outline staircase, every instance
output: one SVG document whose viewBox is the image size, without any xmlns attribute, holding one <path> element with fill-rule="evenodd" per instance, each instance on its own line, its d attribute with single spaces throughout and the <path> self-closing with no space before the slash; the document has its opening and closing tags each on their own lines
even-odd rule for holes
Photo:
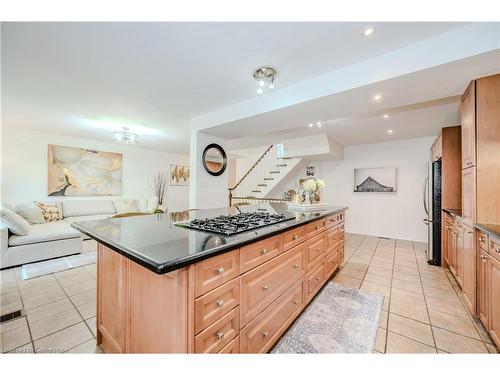
<svg viewBox="0 0 500 375">
<path fill-rule="evenodd" d="M 254 200 L 257 201 L 281 201 L 284 199 L 278 199 L 268 198 L 267 196 L 276 185 L 280 182 L 299 164 L 302 159 L 298 158 L 286 158 L 283 144 L 269 146 L 256 162 L 234 187 L 229 189 L 229 201 L 230 205 Z"/>
</svg>

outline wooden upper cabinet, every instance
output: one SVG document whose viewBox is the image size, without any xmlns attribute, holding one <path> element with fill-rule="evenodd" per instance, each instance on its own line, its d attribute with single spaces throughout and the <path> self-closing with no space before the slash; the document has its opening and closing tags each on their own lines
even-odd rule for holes
<svg viewBox="0 0 500 375">
<path fill-rule="evenodd" d="M 476 86 L 476 82 L 472 81 L 467 88 L 462 97 L 460 109 L 461 113 L 462 141 L 462 168 L 465 169 L 476 165 L 476 101 L 475 96 Z"/>
</svg>

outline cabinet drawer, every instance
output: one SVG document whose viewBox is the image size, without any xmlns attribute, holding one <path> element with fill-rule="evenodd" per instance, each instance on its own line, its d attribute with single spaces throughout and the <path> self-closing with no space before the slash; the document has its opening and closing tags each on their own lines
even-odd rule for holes
<svg viewBox="0 0 500 375">
<path fill-rule="evenodd" d="M 278 255 L 283 252 L 282 235 L 278 235 L 240 248 L 240 268 L 242 273 L 251 269 Z"/>
<path fill-rule="evenodd" d="M 312 268 L 319 260 L 323 258 L 326 252 L 326 235 L 322 234 L 309 240 L 305 244 L 306 247 L 305 252 L 305 264 L 306 262 L 305 269 L 306 271 Z"/>
<path fill-rule="evenodd" d="M 341 241 L 344 241 L 344 234 L 343 223 L 342 225 L 338 225 L 331 228 L 327 230 L 327 237 L 326 252 L 330 252 L 331 251 L 337 246 L 338 246 Z"/>
<path fill-rule="evenodd" d="M 195 337 L 195 353 L 217 353 L 222 349 L 233 339 L 239 334 L 239 308 L 237 307 L 231 311 L 197 335 Z"/>
<path fill-rule="evenodd" d="M 344 215 L 343 213 L 339 213 L 339 214 L 332 215 L 327 217 L 326 220 L 326 227 L 328 228 L 338 224 L 344 220 Z"/>
<path fill-rule="evenodd" d="M 490 238 L 489 244 L 489 254 L 499 261 L 500 261 L 500 239 L 496 238 Z"/>
<path fill-rule="evenodd" d="M 234 308 L 239 305 L 239 289 L 240 291 L 239 279 L 235 279 L 211 291 L 196 299 L 194 307 L 195 309 L 195 333 L 199 332 Z"/>
<path fill-rule="evenodd" d="M 195 264 L 195 296 L 197 297 L 234 278 L 239 275 L 240 271 L 239 262 L 239 250 L 235 250 L 200 262 Z"/>
<path fill-rule="evenodd" d="M 239 347 L 240 345 L 239 340 L 239 336 L 238 336 L 234 339 L 222 349 L 219 353 L 222 354 L 239 354 L 240 352 Z"/>
<path fill-rule="evenodd" d="M 321 219 L 305 225 L 304 227 L 305 233 L 305 235 L 309 238 L 313 237 L 321 232 L 325 229 L 326 221 L 326 219 Z"/>
<path fill-rule="evenodd" d="M 291 285 L 303 276 L 305 272 L 303 260 L 303 252 L 304 246 L 301 245 L 261 265 L 241 276 L 241 282 L 240 286 L 241 294 L 240 300 L 241 312 L 241 326 L 245 325 L 271 303 Z"/>
<path fill-rule="evenodd" d="M 292 287 L 247 325 L 240 333 L 240 349 L 241 353 L 259 353 L 266 352 L 276 341 L 295 317 L 301 311 L 303 304 L 303 283 L 300 281 Z"/>
<path fill-rule="evenodd" d="M 324 270 L 325 278 L 329 277 L 338 267 L 339 263 L 339 253 L 338 251 L 334 251 L 326 255 L 324 262 Z"/>
<path fill-rule="evenodd" d="M 478 231 L 478 244 L 479 248 L 487 252 L 488 252 L 488 234 L 480 231 Z"/>
<path fill-rule="evenodd" d="M 308 303 L 320 288 L 325 280 L 323 263 L 320 263 L 307 273 L 304 281 L 305 285 L 304 287 L 305 291 L 305 303 Z"/>
<path fill-rule="evenodd" d="M 283 234 L 283 247 L 286 251 L 287 250 L 303 242 L 306 238 L 305 230 L 304 226 L 301 226 L 301 227 L 288 231 Z"/>
</svg>

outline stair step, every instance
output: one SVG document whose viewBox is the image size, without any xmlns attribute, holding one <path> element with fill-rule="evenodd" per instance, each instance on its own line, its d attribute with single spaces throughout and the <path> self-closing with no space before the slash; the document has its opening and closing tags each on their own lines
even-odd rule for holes
<svg viewBox="0 0 500 375">
<path fill-rule="evenodd" d="M 281 157 L 277 159 L 284 160 L 289 160 L 292 158 L 288 157 Z"/>
<path fill-rule="evenodd" d="M 274 178 L 264 178 L 265 181 L 270 181 L 274 180 Z"/>
<path fill-rule="evenodd" d="M 253 190 L 252 193 L 261 193 L 261 190 Z"/>
<path fill-rule="evenodd" d="M 275 166 L 280 167 L 285 167 L 288 165 L 286 164 L 278 164 Z"/>
<path fill-rule="evenodd" d="M 259 187 L 266 187 L 269 185 L 265 184 L 258 184 Z"/>
<path fill-rule="evenodd" d="M 272 171 L 269 173 L 274 174 L 278 174 L 281 172 L 279 171 Z"/>
</svg>

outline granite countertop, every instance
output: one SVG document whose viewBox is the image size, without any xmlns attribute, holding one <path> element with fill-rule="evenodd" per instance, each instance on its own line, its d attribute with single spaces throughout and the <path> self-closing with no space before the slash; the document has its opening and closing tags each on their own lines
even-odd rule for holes
<svg viewBox="0 0 500 375">
<path fill-rule="evenodd" d="M 264 204 L 206 210 L 188 211 L 120 218 L 112 218 L 97 220 L 76 222 L 72 224 L 74 228 L 139 264 L 159 274 L 163 274 L 210 257 L 235 249 L 247 244 L 275 235 L 314 220 L 347 210 L 347 207 L 328 206 L 326 210 L 312 213 L 294 213 L 287 210 L 286 203 L 271 203 Z M 199 218 L 208 218 L 220 215 L 233 215 L 242 212 L 251 212 L 256 210 L 265 210 L 271 213 L 282 213 L 292 216 L 290 220 L 234 235 L 226 236 L 180 227 L 174 224 Z"/>
<path fill-rule="evenodd" d="M 498 224 L 490 224 L 476 223 L 474 224 L 475 228 L 476 228 L 482 231 L 488 232 L 488 233 L 500 238 L 500 225 Z"/>
<path fill-rule="evenodd" d="M 460 209 L 456 209 L 442 208 L 442 210 L 450 214 L 455 217 L 462 217 L 462 210 Z"/>
</svg>

